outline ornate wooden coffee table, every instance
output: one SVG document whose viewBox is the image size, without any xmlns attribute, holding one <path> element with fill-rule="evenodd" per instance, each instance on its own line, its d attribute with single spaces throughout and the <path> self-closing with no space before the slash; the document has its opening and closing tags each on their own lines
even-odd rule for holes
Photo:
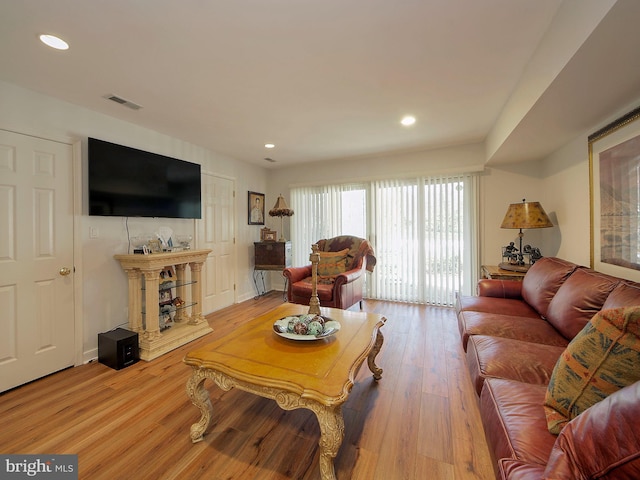
<svg viewBox="0 0 640 480">
<path fill-rule="evenodd" d="M 320 470 L 323 480 L 336 479 L 333 462 L 344 438 L 344 423 L 341 408 L 352 388 L 357 374 L 365 358 L 376 381 L 381 378 L 382 370 L 375 365 L 375 359 L 382 346 L 383 338 L 380 329 L 387 320 L 381 315 L 327 308 L 321 308 L 322 314 L 342 324 L 340 330 L 332 337 L 311 341 L 299 341 L 282 338 L 272 330 L 273 322 L 287 316 L 307 313 L 309 307 L 286 303 L 240 327 L 231 333 L 200 349 L 188 353 L 183 361 L 192 367 L 192 373 L 187 383 L 187 392 L 193 403 L 201 412 L 201 419 L 191 426 L 191 438 L 194 443 L 201 441 L 211 421 L 213 410 L 208 391 L 204 387 L 205 379 L 211 379 L 225 391 L 235 387 L 266 398 L 274 399 L 281 408 L 288 410 L 307 408 L 316 414 L 321 431 L 320 446 Z"/>
</svg>

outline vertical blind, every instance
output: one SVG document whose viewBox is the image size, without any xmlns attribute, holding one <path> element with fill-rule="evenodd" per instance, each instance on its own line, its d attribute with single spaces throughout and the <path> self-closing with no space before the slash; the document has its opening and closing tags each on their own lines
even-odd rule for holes
<svg viewBox="0 0 640 480">
<path fill-rule="evenodd" d="M 346 185 L 332 185 L 302 188 L 295 188 L 291 190 L 291 206 L 295 213 L 290 224 L 292 243 L 294 247 L 294 261 L 296 265 L 307 264 L 312 244 L 320 239 L 329 238 L 340 235 L 352 235 L 367 239 L 366 216 L 367 203 L 366 186 L 361 184 L 348 184 Z"/>
<path fill-rule="evenodd" d="M 447 176 L 383 180 L 355 184 L 292 188 L 291 193 L 292 208 L 296 211 L 291 223 L 295 265 L 309 264 L 310 245 L 321 239 L 341 235 L 353 235 L 369 239 L 373 246 L 377 260 L 373 274 L 367 277 L 366 297 L 386 300 L 453 306 L 455 291 L 470 295 L 477 275 L 477 178 L 473 173 Z"/>
</svg>

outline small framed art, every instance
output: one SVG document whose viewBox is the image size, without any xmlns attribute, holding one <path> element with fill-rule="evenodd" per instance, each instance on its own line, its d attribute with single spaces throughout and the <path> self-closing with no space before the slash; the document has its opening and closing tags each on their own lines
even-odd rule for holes
<svg viewBox="0 0 640 480">
<path fill-rule="evenodd" d="M 264 228 L 262 229 L 261 230 L 261 241 L 276 241 L 277 236 L 277 232 L 268 228 Z"/>
<path fill-rule="evenodd" d="M 265 211 L 265 195 L 261 193 L 254 192 L 248 191 L 248 225 L 264 225 Z"/>
</svg>

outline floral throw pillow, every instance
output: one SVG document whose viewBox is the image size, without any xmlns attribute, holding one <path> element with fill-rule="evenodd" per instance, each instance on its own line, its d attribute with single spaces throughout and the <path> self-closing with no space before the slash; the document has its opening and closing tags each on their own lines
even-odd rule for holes
<svg viewBox="0 0 640 480">
<path fill-rule="evenodd" d="M 346 271 L 347 255 L 350 249 L 346 249 L 336 252 L 318 252 L 320 256 L 317 272 L 318 276 L 325 277 L 338 275 Z"/>
<path fill-rule="evenodd" d="M 555 365 L 545 397 L 544 408 L 549 431 L 557 435 L 568 422 L 593 405 L 626 386 L 640 380 L 640 306 L 602 310 L 595 315 L 569 344 Z"/>
</svg>

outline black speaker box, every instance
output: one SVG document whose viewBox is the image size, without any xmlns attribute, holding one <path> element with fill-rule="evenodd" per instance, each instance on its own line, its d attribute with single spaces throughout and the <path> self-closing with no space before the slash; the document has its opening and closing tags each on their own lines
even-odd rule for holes
<svg viewBox="0 0 640 480">
<path fill-rule="evenodd" d="M 104 333 L 98 334 L 98 340 L 99 362 L 114 369 L 119 370 L 135 363 L 139 360 L 139 355 L 138 334 L 122 328 L 117 329 Z"/>
</svg>

